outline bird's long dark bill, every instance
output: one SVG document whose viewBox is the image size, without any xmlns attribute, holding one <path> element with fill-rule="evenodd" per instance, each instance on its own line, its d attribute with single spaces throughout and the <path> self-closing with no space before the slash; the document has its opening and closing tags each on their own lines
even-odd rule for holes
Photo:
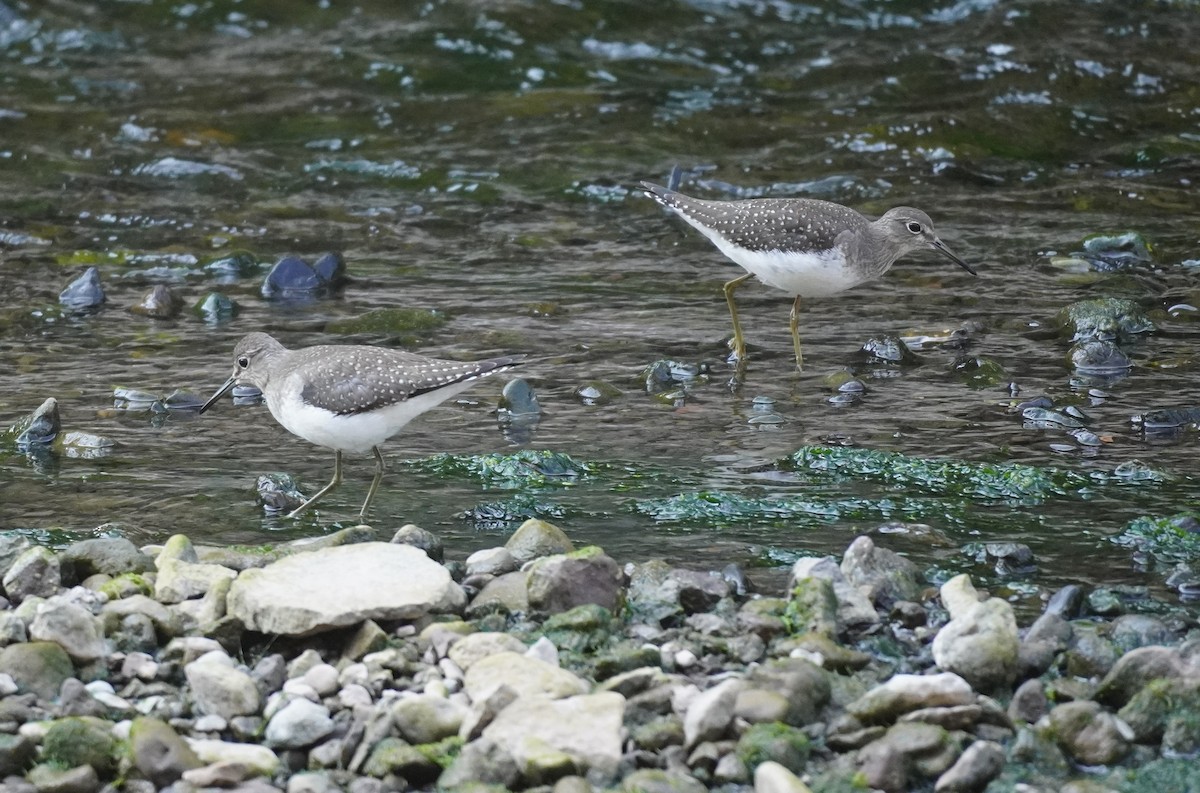
<svg viewBox="0 0 1200 793">
<path fill-rule="evenodd" d="M 205 412 L 218 400 L 231 390 L 236 384 L 236 377 L 230 377 L 219 389 L 199 410 L 201 414 Z"/>
<path fill-rule="evenodd" d="M 939 239 L 935 239 L 931 244 L 931 246 L 952 260 L 972 275 L 977 275 L 976 271 L 969 265 L 948 249 L 948 247 Z"/>
</svg>

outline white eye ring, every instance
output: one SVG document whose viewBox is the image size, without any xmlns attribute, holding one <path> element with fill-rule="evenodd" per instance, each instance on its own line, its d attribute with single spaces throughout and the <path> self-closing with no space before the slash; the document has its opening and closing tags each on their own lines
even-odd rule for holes
<svg viewBox="0 0 1200 793">
<path fill-rule="evenodd" d="M 237 359 L 237 364 L 239 368 L 244 369 L 248 368 L 249 364 L 249 360 L 247 356 L 242 356 Z"/>
<path fill-rule="evenodd" d="M 920 234 L 923 230 L 921 224 L 914 221 L 910 221 L 905 224 L 906 229 L 913 234 Z"/>
</svg>

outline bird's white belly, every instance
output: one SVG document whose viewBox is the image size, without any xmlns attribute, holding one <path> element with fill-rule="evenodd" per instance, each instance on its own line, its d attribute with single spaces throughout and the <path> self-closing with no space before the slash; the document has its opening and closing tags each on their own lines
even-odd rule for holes
<svg viewBox="0 0 1200 793">
<path fill-rule="evenodd" d="M 290 396 L 277 400 L 267 399 L 267 406 L 274 418 L 288 431 L 316 445 L 341 451 L 358 453 L 365 452 L 396 434 L 411 420 L 475 384 L 473 379 L 416 396 L 402 402 L 365 412 L 340 416 L 303 402 L 299 396 L 299 390 L 290 390 Z"/>
<path fill-rule="evenodd" d="M 844 291 L 866 280 L 852 268 L 845 267 L 845 255 L 836 248 L 820 253 L 802 253 L 775 251 L 752 251 L 734 246 L 719 237 L 713 240 L 724 254 L 766 284 L 794 296 L 817 297 L 833 295 Z"/>
</svg>

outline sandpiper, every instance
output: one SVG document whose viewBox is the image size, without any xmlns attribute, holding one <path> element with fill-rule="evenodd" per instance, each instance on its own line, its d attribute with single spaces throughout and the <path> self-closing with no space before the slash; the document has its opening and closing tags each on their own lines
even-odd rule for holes
<svg viewBox="0 0 1200 793">
<path fill-rule="evenodd" d="M 697 199 L 647 181 L 641 183 L 647 195 L 676 213 L 716 245 L 719 250 L 748 272 L 725 283 L 724 292 L 732 319 L 734 356 L 739 365 L 745 361 L 745 346 L 734 298 L 734 290 L 752 276 L 795 297 L 789 319 L 798 370 L 803 366 L 798 324 L 801 297 L 831 296 L 883 275 L 898 259 L 911 252 L 926 249 L 937 250 L 974 275 L 975 270 L 948 249 L 937 236 L 927 213 L 911 207 L 895 207 L 873 222 L 852 208 L 817 199 L 779 198 L 715 201 Z"/>
<path fill-rule="evenodd" d="M 508 356 L 473 362 L 441 360 L 404 351 L 364 345 L 322 345 L 289 350 L 267 333 L 253 332 L 242 338 L 235 347 L 233 374 L 199 410 L 203 413 L 236 385 L 252 385 L 260 390 L 271 414 L 286 430 L 312 443 L 335 451 L 335 469 L 332 481 L 287 516 L 296 517 L 332 490 L 341 482 L 342 452 L 373 452 L 377 470 L 359 515 L 364 521 L 385 469 L 378 446 L 401 430 L 409 421 L 470 387 L 477 379 L 502 372 L 520 363 L 524 356 Z"/>
</svg>

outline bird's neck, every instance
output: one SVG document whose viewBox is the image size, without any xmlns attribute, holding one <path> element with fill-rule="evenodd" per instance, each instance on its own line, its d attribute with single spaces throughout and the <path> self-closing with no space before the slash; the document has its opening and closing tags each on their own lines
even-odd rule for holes
<svg viewBox="0 0 1200 793">
<path fill-rule="evenodd" d="M 874 222 L 857 229 L 844 245 L 848 260 L 855 262 L 875 276 L 882 275 L 900 258 L 899 252 L 888 241 L 883 231 Z"/>
</svg>

